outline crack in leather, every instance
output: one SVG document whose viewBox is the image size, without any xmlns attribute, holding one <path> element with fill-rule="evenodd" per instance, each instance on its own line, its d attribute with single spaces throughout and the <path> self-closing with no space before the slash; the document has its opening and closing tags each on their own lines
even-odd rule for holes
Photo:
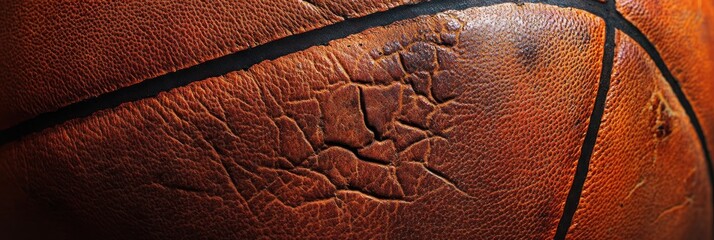
<svg viewBox="0 0 714 240">
<path fill-rule="evenodd" d="M 350 190 L 378 199 L 389 201 L 403 201 L 406 197 L 394 173 L 402 161 L 415 159 L 401 159 L 400 153 L 420 141 L 428 141 L 434 135 L 426 125 L 427 119 L 423 117 L 431 114 L 441 103 L 437 103 L 431 96 L 431 89 L 417 93 L 413 89 L 415 84 L 406 80 L 416 73 L 426 76 L 426 85 L 430 86 L 432 81 L 431 76 L 439 73 L 439 59 L 446 64 L 454 58 L 448 57 L 450 53 L 440 43 L 444 40 L 433 38 L 426 42 L 420 41 L 402 47 L 397 41 L 381 51 L 375 49 L 369 53 L 396 81 L 385 79 L 375 79 L 357 72 L 344 72 L 347 76 L 347 82 L 328 85 L 333 90 L 317 96 L 323 118 L 319 125 L 325 137 L 324 141 L 308 141 L 302 128 L 298 127 L 294 120 L 283 116 L 278 117 L 289 119 L 290 124 L 278 124 L 278 126 L 289 126 L 293 128 L 279 127 L 286 134 L 280 134 L 282 154 L 291 160 L 293 164 L 314 170 L 326 176 L 335 187 L 335 191 Z M 373 169 L 371 164 L 376 164 L 377 169 L 368 171 L 386 171 L 379 175 L 386 178 L 380 187 L 366 185 L 351 175 L 358 176 L 360 168 Z M 405 102 L 413 103 L 414 96 L 430 99 L 427 105 L 408 105 L 412 109 L 427 106 L 426 115 L 416 116 L 405 116 Z M 387 142 L 387 155 L 363 156 L 378 141 Z M 467 195 L 445 176 L 427 167 L 426 161 L 421 160 L 425 170 Z M 351 171 L 345 170 L 334 172 L 335 166 L 348 164 L 354 159 L 368 163 L 364 165 L 356 164 Z M 345 159 L 326 165 L 320 162 L 320 156 L 331 152 L 331 159 Z M 423 126 L 404 125 L 399 119 L 410 120 Z M 345 58 L 338 58 L 339 69 L 345 70 Z M 460 28 L 452 23 L 447 30 L 459 32 Z M 298 136 L 286 137 L 287 133 L 302 133 Z M 453 38 L 454 34 L 444 33 L 441 35 Z M 282 112 L 284 107 L 276 104 Z M 310 101 L 310 99 L 301 99 L 297 101 Z M 335 120 L 330 116 L 341 116 Z M 399 56 L 399 61 L 395 60 L 394 56 Z M 347 151 L 335 150 L 336 147 Z M 332 105 L 340 102 L 344 105 Z M 301 152 L 295 148 L 304 148 Z M 320 149 L 316 152 L 308 149 Z M 375 178 L 367 182 L 375 182 Z M 402 136 L 411 136 L 406 139 Z M 442 47 L 437 49 L 434 45 Z"/>
</svg>

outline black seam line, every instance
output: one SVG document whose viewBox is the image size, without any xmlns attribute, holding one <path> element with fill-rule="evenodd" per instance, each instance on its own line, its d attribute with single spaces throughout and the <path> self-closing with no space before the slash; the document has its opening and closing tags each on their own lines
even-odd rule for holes
<svg viewBox="0 0 714 240">
<path fill-rule="evenodd" d="M 600 127 L 606 104 L 607 94 L 610 88 L 610 85 L 615 55 L 615 27 L 612 23 L 612 19 L 605 17 L 605 33 L 604 54 L 603 54 L 600 79 L 594 106 L 584 140 L 581 146 L 581 154 L 576 166 L 574 178 L 566 199 L 561 218 L 558 224 L 554 238 L 556 240 L 564 240 L 572 223 L 573 218 L 580 202 L 582 192 L 588 174 L 590 161 L 596 144 Z M 611 12 L 615 11 L 613 4 L 608 4 L 606 11 Z"/>
<path fill-rule="evenodd" d="M 436 0 L 427 2 L 401 6 L 382 12 L 375 13 L 362 17 L 350 19 L 307 32 L 290 36 L 261 45 L 201 63 L 188 68 L 173 72 L 113 91 L 80 101 L 61 108 L 53 112 L 43 113 L 7 129 L 0 131 L 0 146 L 19 139 L 32 133 L 38 132 L 73 119 L 82 118 L 102 110 L 114 108 L 122 104 L 156 96 L 160 93 L 213 77 L 221 76 L 234 71 L 244 70 L 264 60 L 272 60 L 292 53 L 301 51 L 313 46 L 326 45 L 329 41 L 346 37 L 363 31 L 369 28 L 388 25 L 397 21 L 409 19 L 424 15 L 431 15 L 449 10 L 461 10 L 473 7 L 480 7 L 506 3 L 540 3 L 582 9 L 590 12 L 597 11 L 596 3 L 583 1 L 567 2 L 548 0 L 541 1 L 529 0 Z"/>
<path fill-rule="evenodd" d="M 601 5 L 599 9 L 588 9 L 580 8 L 604 19 L 606 22 L 606 54 L 610 53 L 613 54 L 612 59 L 614 59 L 614 30 L 619 30 L 632 39 L 643 48 L 650 58 L 656 65 L 672 90 L 689 118 L 692 125 L 696 132 L 705 158 L 710 190 L 714 195 L 714 167 L 711 160 L 711 156 L 708 148 L 707 141 L 700 123 L 695 111 L 681 87 L 678 80 L 674 77 L 656 48 L 643 32 L 616 10 L 615 0 L 608 0 L 606 4 Z M 593 136 L 590 134 L 590 124 L 582 150 L 580 158 L 576 167 L 576 173 L 565 204 L 563 215 L 556 231 L 554 238 L 558 240 L 565 239 L 580 200 L 580 198 L 588 172 L 589 164 L 595 142 L 597 138 L 597 128 Z M 598 130 L 602 115 L 602 111 L 598 112 L 598 106 L 604 110 L 604 103 L 606 96 L 600 99 L 600 91 L 596 101 L 596 107 L 591 118 L 591 125 L 593 118 L 597 118 L 598 124 Z M 607 87 L 608 89 L 611 76 L 609 74 L 606 79 L 601 76 L 601 85 L 599 91 L 603 90 L 603 81 L 607 80 Z M 613 61 L 609 61 L 609 69 L 604 68 L 607 62 L 603 62 L 603 68 L 611 74 Z M 597 103 L 601 100 L 603 101 L 602 106 Z M 591 141 L 587 138 L 592 136 Z M 610 46 L 612 50 L 607 50 Z M 583 158 L 587 154 L 588 158 Z M 556 3 L 554 5 L 562 6 Z M 714 206 L 714 197 L 712 203 Z M 588 152 L 584 151 L 589 148 Z M 710 217 L 714 218 L 714 214 Z"/>
<path fill-rule="evenodd" d="M 680 104 L 689 118 L 700 142 L 704 156 L 706 161 L 706 165 L 709 182 L 710 192 L 714 195 L 714 168 L 704 132 L 700 122 L 695 111 L 686 95 L 681 88 L 680 83 L 671 72 L 663 59 L 652 42 L 648 40 L 642 32 L 631 22 L 625 19 L 620 12 L 614 12 L 616 18 L 623 20 L 613 22 L 616 28 L 632 38 L 647 52 L 649 56 L 654 62 L 676 96 Z M 712 206 L 714 206 L 714 196 L 712 199 Z M 712 215 L 712 221 L 714 224 L 714 215 Z"/>
<path fill-rule="evenodd" d="M 371 14 L 357 18 L 349 19 L 317 29 L 293 35 L 198 64 L 184 69 L 173 72 L 91 98 L 74 103 L 53 112 L 42 113 L 31 119 L 27 120 L 7 129 L 0 131 L 0 146 L 19 139 L 25 136 L 71 120 L 85 117 L 102 110 L 114 108 L 122 104 L 156 96 L 160 93 L 213 77 L 221 76 L 234 71 L 244 70 L 264 60 L 271 60 L 315 46 L 328 44 L 332 40 L 340 39 L 374 27 L 383 26 L 399 21 L 413 18 L 424 15 L 431 15 L 450 10 L 461 10 L 473 7 L 480 7 L 506 3 L 540 2 L 539 1 L 499 0 L 435 0 L 415 4 L 399 6 L 386 11 Z M 572 3 L 572 5 L 589 5 Z"/>
</svg>

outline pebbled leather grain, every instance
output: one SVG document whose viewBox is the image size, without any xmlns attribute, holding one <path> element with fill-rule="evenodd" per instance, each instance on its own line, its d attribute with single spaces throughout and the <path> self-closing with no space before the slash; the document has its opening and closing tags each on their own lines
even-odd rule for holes
<svg viewBox="0 0 714 240">
<path fill-rule="evenodd" d="M 368 0 L 346 1 L 303 0 L 175 1 L 141 1 L 127 2 L 105 1 L 18 1 L 3 1 L 0 13 L 0 69 L 5 80 L 0 85 L 0 130 L 42 113 L 52 111 L 75 102 L 187 67 L 237 51 L 351 18 L 389 9 L 396 6 L 417 2 L 421 0 Z"/>
<path fill-rule="evenodd" d="M 44 205 L 50 205 L 54 213 L 67 224 L 100 230 L 102 238 L 416 238 L 460 238 L 466 236 L 490 238 L 552 238 L 564 205 L 594 103 L 603 54 L 604 20 L 579 10 L 539 4 L 504 4 L 421 17 L 374 29 L 255 66 L 250 69 L 208 79 L 146 99 L 77 119 L 0 147 L 2 173 Z M 82 230 L 70 231 L 69 236 L 81 236 Z"/>
<path fill-rule="evenodd" d="M 621 32 L 617 32 L 615 56 L 610 88 L 599 134 L 581 199 L 568 235 L 572 239 L 710 239 L 712 222 L 711 195 L 703 151 L 695 131 L 673 92 L 653 62 L 642 48 Z"/>
<path fill-rule="evenodd" d="M 711 105 L 714 101 L 714 44 L 714 2 L 710 1 L 689 0 L 685 1 L 672 0 L 650 1 L 621 0 L 616 1 L 618 11 L 640 29 L 655 46 L 670 70 L 680 83 L 683 91 L 692 105 L 701 124 L 707 140 L 709 152 L 714 154 L 714 109 Z"/>
</svg>

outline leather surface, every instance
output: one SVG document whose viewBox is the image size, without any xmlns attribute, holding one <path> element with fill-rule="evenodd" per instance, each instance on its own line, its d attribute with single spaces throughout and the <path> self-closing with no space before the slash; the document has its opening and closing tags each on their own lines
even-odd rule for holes
<svg viewBox="0 0 714 240">
<path fill-rule="evenodd" d="M 604 20 L 579 10 L 539 4 L 504 4 L 417 18 L 372 30 L 257 65 L 250 69 L 202 81 L 146 99 L 77 119 L 0 147 L 1 171 L 27 192 L 52 208 L 59 218 L 73 219 L 75 225 L 101 230 L 104 238 L 416 238 L 457 238 L 468 236 L 499 238 L 552 238 L 563 210 L 594 103 L 603 54 Z"/>
<path fill-rule="evenodd" d="M 712 214 L 711 197 L 704 155 L 695 131 L 673 92 L 653 62 L 642 48 L 625 34 L 617 32 L 615 57 L 611 83 L 600 131 L 590 164 L 589 174 L 568 237 L 572 239 L 711 239 Z"/>
<path fill-rule="evenodd" d="M 365 0 L 349 1 L 301 0 L 177 1 L 134 1 L 130 2 L 104 1 L 3 1 L 0 11 L 0 69 L 5 80 L 0 85 L 0 130 L 41 113 L 48 112 L 75 102 L 228 54 L 284 37 L 314 29 L 350 18 L 380 11 L 419 0 Z"/>
<path fill-rule="evenodd" d="M 680 83 L 683 91 L 691 103 L 707 138 L 709 152 L 714 152 L 714 108 L 712 104 L 714 100 L 714 44 L 714 2 L 710 1 L 690 0 L 685 1 L 675 0 L 645 1 L 625 0 L 616 1 L 618 11 L 644 33 L 655 46 L 670 70 Z"/>
</svg>

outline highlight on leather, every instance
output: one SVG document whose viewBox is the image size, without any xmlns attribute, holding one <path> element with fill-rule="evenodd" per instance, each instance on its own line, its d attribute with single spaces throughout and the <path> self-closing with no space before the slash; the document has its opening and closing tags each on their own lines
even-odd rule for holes
<svg viewBox="0 0 714 240">
<path fill-rule="evenodd" d="M 379 1 L 306 1 L 120 2 L 31 3 L 18 1 L 0 4 L 0 22 L 9 27 L 0 30 L 0 69 L 7 73 L 0 92 L 0 239 L 582 239 L 711 239 L 714 224 L 711 156 L 714 128 L 714 21 L 714 3 L 699 1 L 580 0 L 528 1 L 487 0 Z"/>
</svg>

